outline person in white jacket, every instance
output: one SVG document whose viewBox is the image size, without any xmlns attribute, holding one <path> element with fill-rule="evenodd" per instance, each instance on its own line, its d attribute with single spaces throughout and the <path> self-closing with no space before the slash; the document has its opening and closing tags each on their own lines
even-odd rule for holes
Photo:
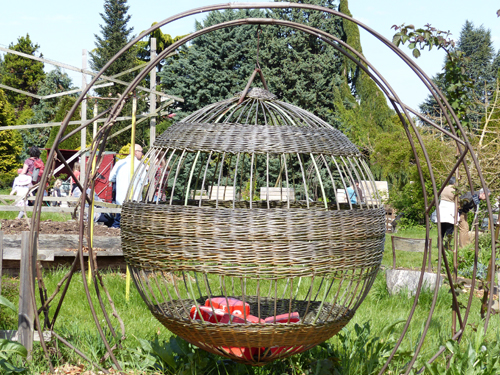
<svg viewBox="0 0 500 375">
<path fill-rule="evenodd" d="M 115 182 L 116 192 L 115 200 L 116 204 L 122 205 L 126 198 L 126 196 L 131 180 L 131 168 L 132 156 L 130 153 L 126 158 L 121 160 L 116 163 L 110 173 L 109 180 L 110 185 Z M 134 161 L 134 172 L 136 171 L 140 164 L 143 154 L 142 146 L 136 144 L 134 148 L 134 155 L 136 159 Z M 116 214 L 112 227 L 120 228 L 121 214 Z"/>
<path fill-rule="evenodd" d="M 439 207 L 441 226 L 441 234 L 442 238 L 450 240 L 452 235 L 454 231 L 454 227 L 457 222 L 455 217 L 456 213 L 455 196 L 455 186 L 454 188 L 455 179 L 456 178 L 452 177 L 449 182 L 449 183 L 443 190 L 440 196 L 440 202 Z"/>
<path fill-rule="evenodd" d="M 27 197 L 29 190 L 32 186 L 32 177 L 25 174 L 20 174 L 14 179 L 13 188 L 10 195 L 15 195 L 25 197 Z M 20 199 L 15 205 L 19 207 L 23 207 L 19 212 L 17 219 L 21 219 L 25 214 L 26 216 L 25 209 L 27 205 L 27 199 Z M 22 169 L 18 169 L 18 173 L 22 173 Z"/>
</svg>

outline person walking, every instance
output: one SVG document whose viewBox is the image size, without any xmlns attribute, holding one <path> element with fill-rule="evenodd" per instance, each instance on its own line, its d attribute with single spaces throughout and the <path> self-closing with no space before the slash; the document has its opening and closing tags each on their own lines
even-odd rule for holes
<svg viewBox="0 0 500 375">
<path fill-rule="evenodd" d="M 18 176 L 14 179 L 12 191 L 11 191 L 10 195 L 16 195 L 22 197 L 27 198 L 29 191 L 32 186 L 32 181 L 31 177 L 25 174 L 21 174 L 23 169 L 18 169 Z M 18 214 L 17 219 L 21 219 L 22 217 L 26 215 L 25 210 L 27 203 L 27 199 L 20 199 L 16 204 L 17 207 L 22 207 Z"/>
<path fill-rule="evenodd" d="M 447 242 L 447 246 L 451 241 L 451 237 L 454 231 L 454 227 L 456 223 L 455 214 L 456 216 L 455 193 L 455 177 L 451 177 L 449 183 L 443 190 L 440 196 L 440 201 L 439 205 L 441 234 L 441 238 Z"/>
<path fill-rule="evenodd" d="M 134 148 L 134 152 L 130 154 L 125 158 L 117 162 L 112 169 L 110 173 L 109 180 L 110 186 L 115 182 L 116 193 L 115 200 L 115 204 L 122 205 L 126 198 L 126 196 L 131 180 L 131 169 L 132 157 L 135 157 L 134 164 L 134 173 L 137 169 L 143 156 L 143 151 L 141 146 L 136 144 Z M 121 214 L 117 213 L 114 221 L 111 227 L 120 228 Z"/>
</svg>

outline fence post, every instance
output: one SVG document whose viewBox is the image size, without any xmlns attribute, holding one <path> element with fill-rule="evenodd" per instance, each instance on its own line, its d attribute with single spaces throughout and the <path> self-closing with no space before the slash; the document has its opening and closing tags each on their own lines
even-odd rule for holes
<svg viewBox="0 0 500 375">
<path fill-rule="evenodd" d="M 31 353 L 33 348 L 34 320 L 34 313 L 32 301 L 31 291 L 34 290 L 35 273 L 35 269 L 37 257 L 36 244 L 36 233 L 35 236 L 35 240 L 33 244 L 33 251 L 30 263 L 30 245 L 29 240 L 30 236 L 30 232 L 23 231 L 21 235 L 21 249 L 20 272 L 20 294 L 19 301 L 18 324 L 18 341 L 28 350 L 28 359 L 31 359 Z"/>
</svg>

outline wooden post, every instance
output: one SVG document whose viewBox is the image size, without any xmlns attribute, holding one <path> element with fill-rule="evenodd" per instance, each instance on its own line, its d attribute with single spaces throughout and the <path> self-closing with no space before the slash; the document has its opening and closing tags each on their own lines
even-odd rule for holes
<svg viewBox="0 0 500 375">
<path fill-rule="evenodd" d="M 1 296 L 2 284 L 2 270 L 3 252 L 3 231 L 0 230 L 0 294 Z"/>
<path fill-rule="evenodd" d="M 93 138 L 94 140 L 97 134 L 97 131 L 98 125 L 97 121 L 94 121 L 93 126 Z M 93 116 L 96 117 L 98 114 L 98 106 L 97 99 L 94 104 Z"/>
<path fill-rule="evenodd" d="M 152 147 L 154 143 L 156 135 L 156 116 L 152 116 L 150 119 L 150 147 Z M 153 61 L 154 58 L 156 58 L 156 38 L 150 38 L 150 61 Z M 156 110 L 156 102 L 157 98 L 155 92 L 150 92 L 150 114 L 154 114 Z M 156 90 L 156 66 L 150 71 L 150 90 Z"/>
<path fill-rule="evenodd" d="M 33 250 L 30 263 L 30 232 L 24 231 L 21 235 L 21 250 L 20 273 L 20 294 L 19 301 L 18 324 L 18 339 L 21 344 L 26 347 L 28 354 L 28 359 L 31 359 L 31 353 L 33 348 L 34 314 L 31 292 L 34 291 L 35 272 L 37 256 L 36 245 L 36 233 L 35 236 L 35 241 L 33 244 Z"/>
<path fill-rule="evenodd" d="M 85 168 L 86 164 L 85 155 L 84 153 L 81 158 L 80 165 L 80 174 L 79 179 L 82 184 L 85 179 Z M 88 100 L 84 99 L 81 104 L 81 119 L 84 123 L 87 119 L 87 101 Z M 86 128 L 81 129 L 81 150 L 84 150 L 86 147 Z M 83 49 L 82 52 L 82 69 L 85 71 L 87 68 L 87 50 Z M 86 81 L 86 77 L 85 73 L 82 73 L 82 91 L 86 89 L 87 84 Z"/>
</svg>

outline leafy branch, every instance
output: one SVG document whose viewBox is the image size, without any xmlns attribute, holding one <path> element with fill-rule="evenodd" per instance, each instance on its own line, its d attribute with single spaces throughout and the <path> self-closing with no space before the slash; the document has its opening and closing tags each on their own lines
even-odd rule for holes
<svg viewBox="0 0 500 375">
<path fill-rule="evenodd" d="M 462 51 L 455 49 L 455 42 L 451 37 L 450 31 L 442 31 L 428 24 L 421 28 L 416 29 L 414 25 L 408 25 L 402 24 L 401 26 L 393 25 L 392 28 L 397 32 L 393 37 L 393 43 L 398 47 L 402 44 L 409 42 L 408 46 L 412 51 L 413 56 L 417 58 L 421 55 L 420 51 L 427 47 L 430 51 L 433 47 L 444 50 L 447 55 L 443 73 L 438 73 L 438 78 L 442 79 L 446 87 L 445 96 L 461 122 L 465 127 L 470 128 L 470 123 L 469 116 L 471 109 L 472 100 L 470 94 L 473 90 L 473 83 L 467 73 L 466 67 L 470 59 Z"/>
</svg>

